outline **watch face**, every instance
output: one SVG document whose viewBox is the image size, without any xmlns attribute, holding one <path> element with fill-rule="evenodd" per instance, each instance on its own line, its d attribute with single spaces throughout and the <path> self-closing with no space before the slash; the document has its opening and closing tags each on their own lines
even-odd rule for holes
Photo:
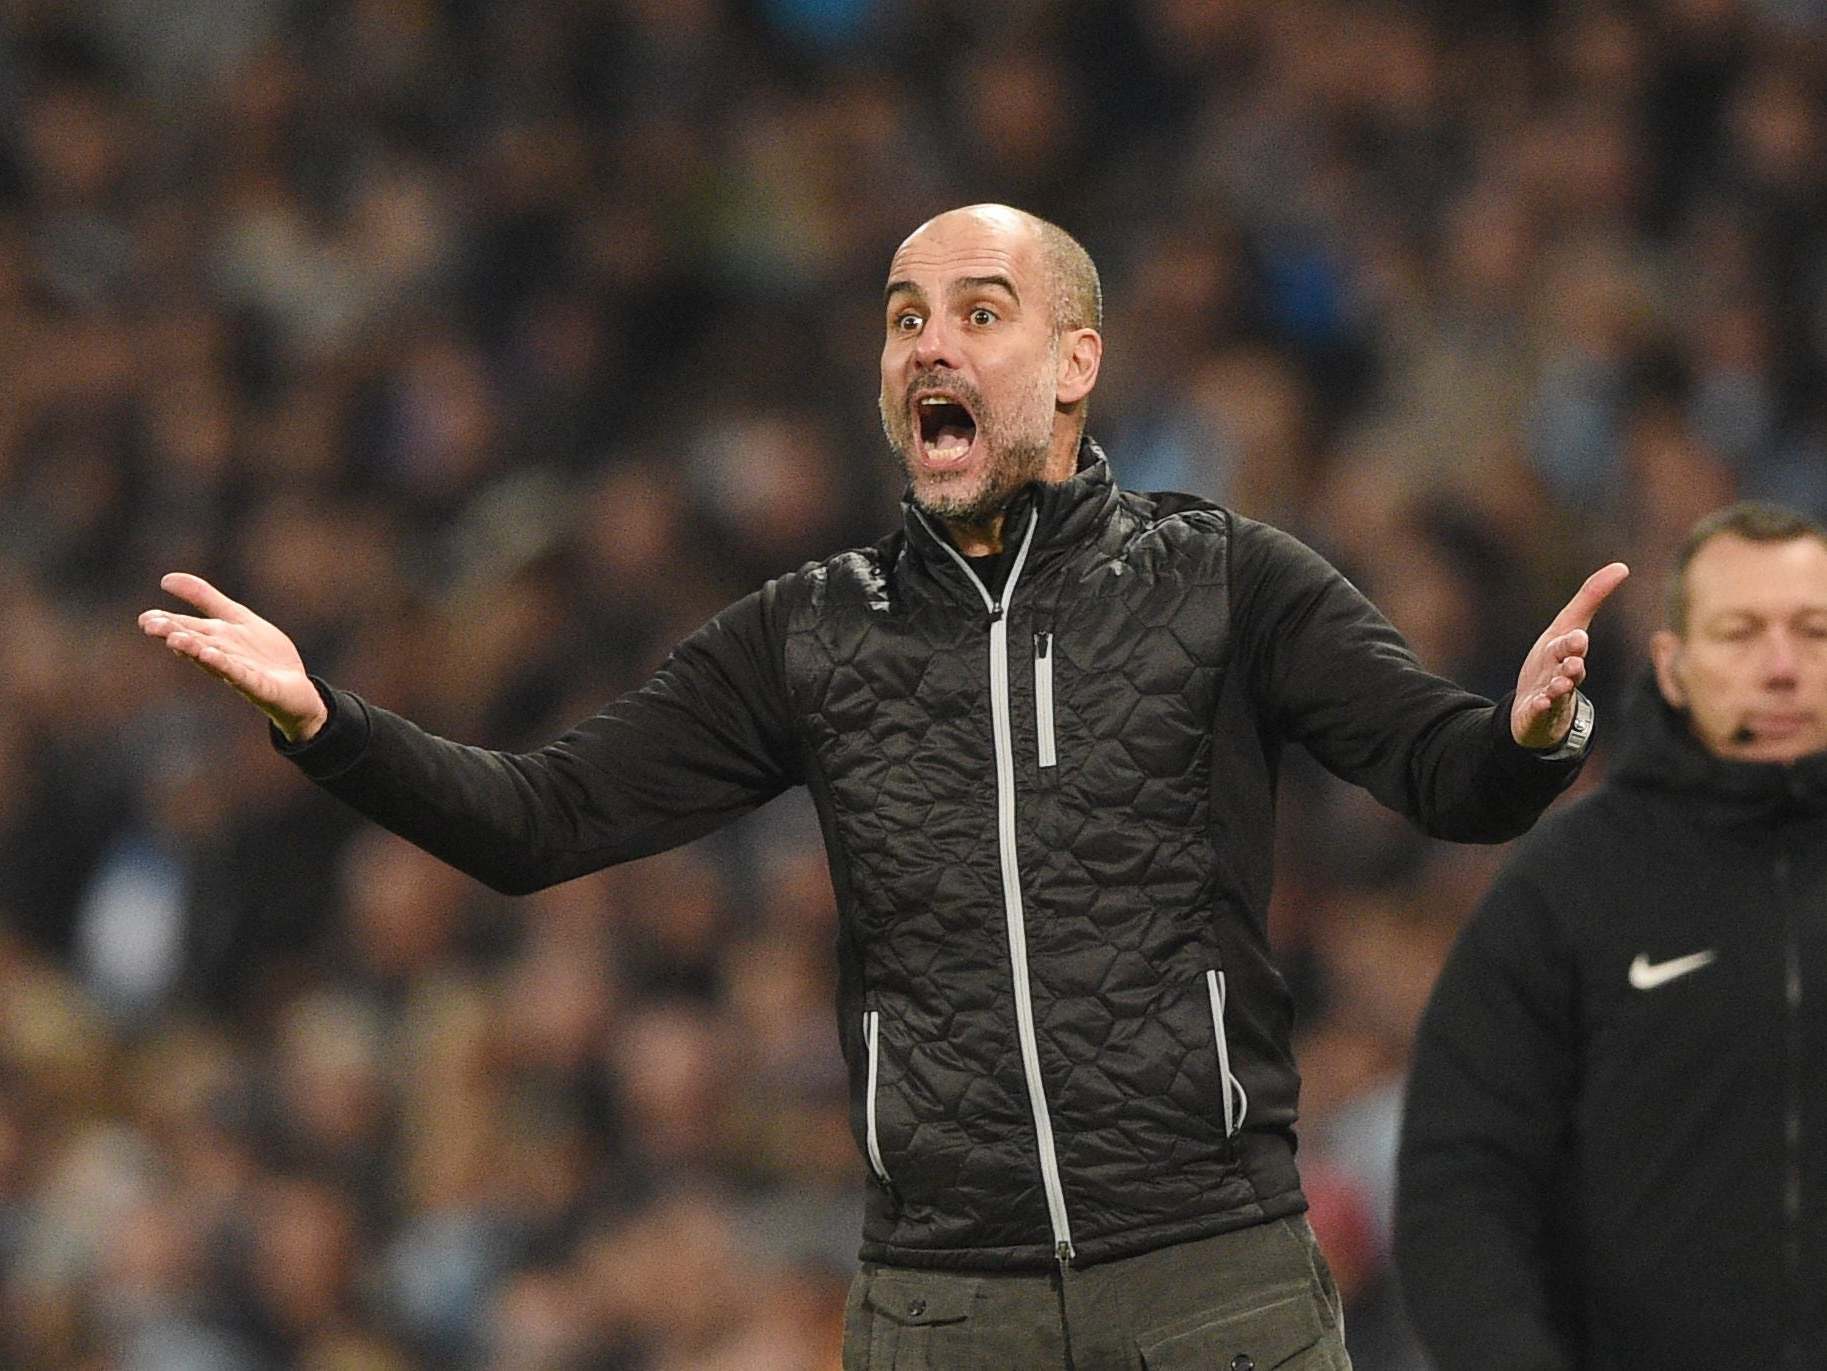
<svg viewBox="0 0 1827 1371">
<path fill-rule="evenodd" d="M 1588 698 L 1582 694 L 1576 695 L 1574 716 L 1567 734 L 1558 745 L 1539 754 L 1548 760 L 1562 760 L 1580 755 L 1585 751 L 1590 737 L 1594 716 L 1594 708 Z"/>
<path fill-rule="evenodd" d="M 1590 734 L 1594 715 L 1593 707 L 1586 697 L 1582 695 L 1577 697 L 1574 718 L 1571 725 L 1567 741 L 1574 746 L 1583 746 Z"/>
</svg>

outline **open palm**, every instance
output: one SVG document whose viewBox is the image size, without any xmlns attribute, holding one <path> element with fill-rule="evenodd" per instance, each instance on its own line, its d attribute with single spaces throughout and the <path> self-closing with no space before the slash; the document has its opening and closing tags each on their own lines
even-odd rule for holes
<svg viewBox="0 0 1827 1371">
<path fill-rule="evenodd" d="M 161 578 L 161 588 L 203 612 L 199 616 L 153 609 L 139 615 L 141 630 L 237 690 L 261 710 L 288 739 L 296 742 L 313 736 L 328 717 L 324 702 L 308 677 L 295 644 L 284 632 L 217 590 L 202 578 L 186 573 L 171 573 Z"/>
</svg>

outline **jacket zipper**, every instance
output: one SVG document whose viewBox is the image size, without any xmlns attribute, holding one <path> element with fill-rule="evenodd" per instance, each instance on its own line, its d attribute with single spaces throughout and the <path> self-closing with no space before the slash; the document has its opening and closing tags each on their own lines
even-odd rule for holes
<svg viewBox="0 0 1827 1371">
<path fill-rule="evenodd" d="M 1035 693 L 1038 741 L 1038 766 L 1043 769 L 1054 767 L 1057 761 L 1054 726 L 1052 632 L 1041 632 L 1035 634 Z"/>
<path fill-rule="evenodd" d="M 867 1052 L 866 1143 L 868 1159 L 878 1178 L 886 1186 L 890 1186 L 891 1182 L 880 1152 L 877 1128 L 877 1105 L 880 1017 L 880 1011 L 866 1011 L 864 1015 L 864 1034 Z"/>
<path fill-rule="evenodd" d="M 1232 1074 L 1225 1023 L 1226 983 L 1223 972 L 1213 969 L 1207 971 L 1206 977 L 1221 1077 L 1222 1111 L 1226 1138 L 1232 1138 L 1241 1128 L 1248 1109 L 1248 1097 L 1240 1081 Z"/>
<path fill-rule="evenodd" d="M 998 827 L 1002 886 L 1016 1006 L 1018 1036 L 1037 1140 L 1040 1165 L 1054 1239 L 1054 1256 L 1062 1265 L 1072 1260 L 1074 1253 L 1049 1110 L 1039 1064 L 1025 934 L 1025 922 L 1016 847 L 1015 782 L 1010 696 L 1007 610 L 1029 552 L 1038 518 L 1032 514 L 999 599 L 993 597 L 962 555 L 927 523 L 928 530 L 976 588 L 989 615 L 989 662 L 993 732 L 997 769 Z"/>
</svg>

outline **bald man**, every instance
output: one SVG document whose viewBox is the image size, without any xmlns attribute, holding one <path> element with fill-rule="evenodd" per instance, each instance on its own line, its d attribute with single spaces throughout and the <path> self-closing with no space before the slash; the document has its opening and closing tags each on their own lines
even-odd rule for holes
<svg viewBox="0 0 1827 1371">
<path fill-rule="evenodd" d="M 201 613 L 146 613 L 144 630 L 240 690 L 272 719 L 279 746 L 311 779 L 385 826 L 502 891 L 525 892 L 691 840 L 797 784 L 809 787 L 822 821 L 840 914 L 838 1005 L 855 1137 L 869 1177 L 861 1259 L 846 1318 L 846 1368 L 1347 1367 L 1339 1299 L 1308 1226 L 1293 1154 L 1298 1080 L 1289 1051 L 1291 1003 L 1266 948 L 1274 790 L 1281 748 L 1293 741 L 1441 838 L 1496 842 L 1523 832 L 1578 771 L 1592 725 L 1582 683 L 1590 618 L 1626 570 L 1596 571 L 1533 645 L 1512 696 L 1494 704 L 1425 672 L 1387 621 L 1320 557 L 1287 535 L 1199 498 L 1122 491 L 1085 424 L 1103 353 L 1100 280 L 1086 251 L 1058 227 L 1006 206 L 976 205 L 938 215 L 894 253 L 882 298 L 881 423 L 908 479 L 902 526 L 878 541 L 771 580 L 684 641 L 649 682 L 536 752 L 511 755 L 450 742 L 309 675 L 287 636 L 194 576 L 168 575 L 162 585 Z"/>
</svg>

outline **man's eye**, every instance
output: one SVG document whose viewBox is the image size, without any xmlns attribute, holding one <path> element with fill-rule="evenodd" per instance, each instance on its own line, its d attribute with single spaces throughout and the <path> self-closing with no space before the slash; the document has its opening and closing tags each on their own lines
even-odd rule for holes
<svg viewBox="0 0 1827 1371">
<path fill-rule="evenodd" d="M 994 322 L 997 317 L 993 311 L 985 307 L 980 306 L 973 309 L 970 313 L 970 319 L 973 324 L 980 327 L 986 327 Z"/>
<path fill-rule="evenodd" d="M 894 317 L 891 326 L 894 330 L 901 332 L 912 332 L 918 329 L 920 322 L 920 316 L 911 312 L 904 312 Z"/>
</svg>

